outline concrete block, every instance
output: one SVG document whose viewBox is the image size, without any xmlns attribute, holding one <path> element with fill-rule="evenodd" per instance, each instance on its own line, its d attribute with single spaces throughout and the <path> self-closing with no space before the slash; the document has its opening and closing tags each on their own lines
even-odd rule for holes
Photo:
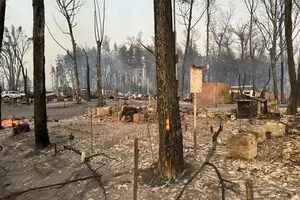
<svg viewBox="0 0 300 200">
<path fill-rule="evenodd" d="M 97 108 L 95 107 L 89 107 L 88 110 L 88 115 L 91 116 L 96 116 L 97 114 Z"/>
<path fill-rule="evenodd" d="M 266 139 L 266 130 L 264 126 L 252 126 L 248 128 L 247 131 L 247 132 L 256 136 L 257 142 L 257 143 L 261 143 L 265 141 Z"/>
<path fill-rule="evenodd" d="M 112 120 L 115 121 L 121 121 L 122 119 L 122 112 L 120 111 L 118 112 L 112 112 Z"/>
<path fill-rule="evenodd" d="M 109 106 L 105 107 L 97 107 L 97 116 L 103 117 L 104 116 L 110 116 L 111 114 L 111 107 Z"/>
<path fill-rule="evenodd" d="M 112 106 L 111 107 L 111 111 L 112 113 L 121 111 L 122 110 L 122 106 L 116 105 Z"/>
<path fill-rule="evenodd" d="M 133 122 L 144 122 L 145 121 L 145 117 L 143 113 L 136 113 L 134 114 L 133 115 Z"/>
<path fill-rule="evenodd" d="M 236 157 L 243 158 L 249 160 L 255 158 L 257 154 L 257 141 L 256 136 L 252 134 L 247 133 L 245 134 L 229 134 L 228 138 L 227 139 L 227 153 L 228 157 Z"/>
<path fill-rule="evenodd" d="M 265 130 L 266 132 L 270 132 L 271 134 L 271 136 L 273 136 L 277 137 L 284 136 L 284 135 L 286 131 L 286 125 L 283 124 L 279 122 L 275 121 L 271 122 L 267 122 L 265 125 Z"/>
</svg>

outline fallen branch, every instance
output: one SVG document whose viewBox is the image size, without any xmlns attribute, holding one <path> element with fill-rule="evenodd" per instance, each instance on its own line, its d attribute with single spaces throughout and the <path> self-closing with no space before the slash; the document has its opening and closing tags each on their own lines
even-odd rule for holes
<svg viewBox="0 0 300 200">
<path fill-rule="evenodd" d="M 82 152 L 78 150 L 68 146 L 64 145 L 63 144 L 64 149 L 68 150 L 72 150 L 73 151 L 79 155 L 83 154 L 82 153 Z"/>
<path fill-rule="evenodd" d="M 99 153 L 86 157 L 86 161 L 88 161 L 94 157 L 99 156 L 103 156 L 108 158 L 119 162 L 120 161 L 116 158 L 110 156 L 104 153 Z"/>
<path fill-rule="evenodd" d="M 88 161 L 94 157 L 102 155 L 103 156 L 113 160 L 119 161 L 119 160 L 104 153 L 96 153 L 98 154 L 94 154 L 85 158 L 85 161 Z M 63 145 L 64 149 L 68 150 L 72 150 L 73 151 L 79 155 L 83 154 L 82 153 L 82 152 L 76 149 L 69 146 Z"/>
<path fill-rule="evenodd" d="M 86 161 L 85 163 L 88 168 L 89 168 L 92 173 L 93 173 L 94 177 L 99 184 L 99 185 L 102 189 L 104 197 L 105 200 L 107 199 L 106 195 L 106 191 L 105 188 L 102 184 L 101 180 L 101 176 L 98 175 L 96 171 L 96 170 L 93 169 L 90 164 Z"/>
<path fill-rule="evenodd" d="M 222 194 L 222 200 L 225 200 L 225 185 L 224 181 L 225 182 L 221 175 L 221 174 L 216 166 L 211 163 L 207 162 L 205 162 L 204 165 L 207 165 L 213 167 L 213 168 L 215 171 L 220 181 Z"/>
<path fill-rule="evenodd" d="M 98 175 L 96 171 L 100 168 L 98 168 L 95 170 L 93 169 L 89 163 L 90 158 L 94 157 L 98 155 L 99 155 L 101 154 L 96 154 L 94 155 L 89 156 L 91 157 L 85 158 L 85 162 L 84 162 L 88 168 L 93 174 L 95 176 L 93 176 L 99 184 L 99 185 L 102 189 L 103 191 L 104 199 L 106 200 L 106 191 L 103 185 L 102 184 L 101 180 L 101 176 Z M 70 147 L 64 145 L 64 148 L 68 150 L 72 150 L 73 151 L 79 155 L 81 155 L 81 151 L 78 150 L 74 148 Z M 102 164 L 101 168 L 103 166 Z"/>
<path fill-rule="evenodd" d="M 216 132 L 213 131 L 213 127 L 211 125 L 210 129 L 212 133 L 214 133 L 212 140 L 212 145 L 206 157 L 205 161 L 196 172 L 192 176 L 186 183 L 176 198 L 176 200 L 179 200 L 183 194 L 184 191 L 191 182 L 202 172 L 207 162 L 208 164 L 213 154 L 215 149 L 216 149 L 217 142 L 217 138 L 223 129 L 223 126 L 220 124 L 218 131 Z"/>
<path fill-rule="evenodd" d="M 0 200 L 3 200 L 8 199 L 12 197 L 20 195 L 24 193 L 41 189 L 51 188 L 52 187 L 63 186 L 71 183 L 78 182 L 86 180 L 93 179 L 96 177 L 92 176 L 87 176 L 89 177 L 85 177 L 72 180 L 66 182 L 58 183 L 50 185 L 43 186 L 32 188 L 26 190 L 14 192 L 14 193 L 4 196 L 0 197 Z"/>
</svg>

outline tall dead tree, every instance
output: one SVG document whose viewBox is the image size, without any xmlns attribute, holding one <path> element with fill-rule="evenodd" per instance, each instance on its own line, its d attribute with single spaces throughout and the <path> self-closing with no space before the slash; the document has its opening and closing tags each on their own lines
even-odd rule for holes
<svg viewBox="0 0 300 200">
<path fill-rule="evenodd" d="M 298 90 L 297 79 L 296 75 L 294 59 L 293 50 L 293 43 L 292 45 L 293 39 L 292 31 L 293 27 L 292 16 L 292 7 L 293 3 L 292 0 L 285 0 L 285 35 L 287 46 L 288 67 L 288 71 L 289 73 L 291 90 L 290 101 L 287 109 L 287 113 L 290 114 L 296 114 L 297 112 L 297 100 L 299 91 Z"/>
<path fill-rule="evenodd" d="M 2 46 L 3 36 L 4 32 L 5 22 L 5 18 L 6 4 L 6 0 L 0 0 L 0 47 L 3 47 Z M 1 52 L 1 48 L 0 48 L 0 52 Z"/>
<path fill-rule="evenodd" d="M 154 11 L 155 33 L 155 47 L 156 67 L 157 89 L 157 108 L 159 128 L 159 168 L 162 176 L 167 177 L 170 181 L 177 177 L 182 172 L 184 167 L 183 150 L 183 143 L 178 100 L 177 94 L 175 65 L 175 61 L 174 57 L 175 51 L 174 39 L 172 30 L 172 11 L 171 0 L 154 0 Z"/>
<path fill-rule="evenodd" d="M 81 92 L 79 84 L 78 65 L 77 61 L 76 48 L 77 44 L 74 35 L 74 29 L 77 25 L 76 21 L 75 23 L 75 18 L 82 6 L 85 2 L 84 0 L 56 0 L 56 4 L 58 5 L 58 9 L 65 19 L 67 23 L 68 31 L 63 30 L 63 29 L 56 21 L 54 17 L 54 19 L 58 27 L 62 32 L 64 34 L 69 35 L 71 40 L 72 46 L 72 52 L 71 52 L 57 42 L 51 33 L 50 33 L 52 37 L 60 47 L 62 47 L 72 59 L 74 62 L 74 67 L 75 85 L 75 89 L 76 97 L 77 101 L 79 101 L 81 96 Z"/>
<path fill-rule="evenodd" d="M 34 80 L 34 113 L 35 135 L 35 143 L 37 149 L 44 148 L 50 144 L 47 127 L 46 97 L 45 76 L 45 54 L 44 56 L 45 48 L 45 15 L 44 0 L 32 0 L 33 12 L 33 50 Z"/>
<path fill-rule="evenodd" d="M 24 65 L 24 57 L 31 44 L 32 40 L 32 38 L 28 38 L 25 34 L 21 27 L 18 27 L 16 34 L 14 31 L 12 34 L 12 39 L 13 45 L 12 43 L 12 48 L 14 52 L 14 55 L 18 61 L 19 62 L 19 66 L 21 70 L 23 77 L 24 92 L 26 97 L 26 104 L 29 105 L 29 99 L 28 88 L 27 79 L 28 79 Z"/>
<path fill-rule="evenodd" d="M 203 76 L 206 81 L 209 81 L 208 73 L 209 69 L 209 50 L 210 38 L 209 40 L 210 36 L 209 37 L 210 30 L 210 26 L 212 10 L 212 6 L 214 2 L 214 0 L 206 0 L 206 21 L 207 19 L 206 24 L 206 72 L 205 76 Z"/>
<path fill-rule="evenodd" d="M 278 82 L 276 65 L 278 58 L 279 60 L 279 56 L 277 53 L 277 48 L 278 44 L 277 43 L 279 36 L 280 31 L 282 31 L 278 28 L 282 25 L 279 24 L 283 22 L 280 19 L 282 14 L 283 2 L 279 0 L 259 0 L 262 2 L 264 9 L 266 12 L 266 21 L 261 22 L 256 17 L 255 21 L 258 26 L 259 30 L 261 31 L 261 35 L 264 40 L 265 46 L 269 53 L 269 54 L 271 65 L 272 72 L 273 88 L 274 95 L 276 100 L 278 100 L 278 88 L 277 84 Z"/>
<path fill-rule="evenodd" d="M 219 19 L 214 18 L 216 19 L 213 21 L 212 22 L 211 31 L 216 44 L 217 44 L 218 48 L 218 59 L 219 63 L 221 59 L 222 48 L 224 44 L 225 38 L 226 40 L 226 35 L 229 31 L 230 25 L 230 23 L 233 17 L 234 13 L 234 8 L 231 6 L 229 11 L 228 11 L 225 13 L 221 11 L 220 10 L 220 14 Z"/>
<path fill-rule="evenodd" d="M 103 0 L 103 6 L 101 11 L 101 9 L 98 0 L 94 0 L 94 29 L 95 39 L 97 47 L 97 60 L 96 64 L 97 72 L 97 79 L 98 99 L 98 106 L 103 106 L 103 100 L 102 87 L 101 80 L 102 82 L 101 75 L 101 51 L 104 37 L 105 25 L 105 0 Z"/>
<path fill-rule="evenodd" d="M 252 78 L 253 92 L 253 96 L 255 96 L 256 86 L 255 87 L 256 71 L 257 69 L 255 61 L 255 48 L 253 48 L 254 28 L 255 13 L 257 9 L 258 4 L 258 0 L 243 0 L 250 15 L 249 30 L 249 52 L 251 61 L 252 69 Z"/>
<path fill-rule="evenodd" d="M 3 37 L 4 30 L 5 24 L 5 18 L 6 4 L 6 0 L 0 0 L 0 53 L 1 53 Z M 1 125 L 2 117 L 1 100 L 1 96 L 0 98 L 0 130 L 2 127 L 2 123 Z M 2 87 L 4 87 L 4 84 L 1 88 L 1 84 L 0 86 L 0 93 L 2 93 Z"/>
<path fill-rule="evenodd" d="M 281 67 L 280 80 L 280 99 L 281 103 L 283 103 L 285 99 L 284 98 L 284 56 L 285 52 L 284 47 L 283 28 L 284 24 L 283 26 L 284 15 L 283 14 L 280 16 L 279 31 L 280 29 L 279 35 L 280 39 L 279 43 L 280 53 L 280 63 Z M 283 7 L 283 4 L 282 5 Z"/>
<path fill-rule="evenodd" d="M 1 56 L 3 59 L 3 64 L 1 65 L 2 71 L 8 83 L 8 86 L 10 90 L 18 90 L 20 80 L 21 68 L 18 60 L 16 57 L 14 49 L 15 49 L 15 43 L 14 38 L 20 38 L 17 36 L 21 34 L 22 27 L 15 28 L 12 24 L 11 29 L 6 28 L 5 26 L 4 32 L 4 36 L 2 46 Z"/>
<path fill-rule="evenodd" d="M 90 90 L 90 72 L 89 59 L 88 55 L 85 49 L 86 48 L 82 48 L 83 51 L 85 55 L 86 59 L 86 86 L 87 84 L 86 93 L 86 101 L 90 101 L 90 95 L 91 97 Z"/>
<path fill-rule="evenodd" d="M 239 43 L 240 48 L 240 58 L 241 60 L 245 60 L 247 51 L 248 50 L 247 46 L 249 41 L 249 33 L 247 29 L 248 29 L 248 24 L 247 22 L 245 23 L 240 22 L 240 23 L 236 25 L 236 27 L 230 29 L 230 31 L 234 33 L 238 38 L 239 39 L 237 43 Z"/>
<path fill-rule="evenodd" d="M 202 13 L 193 23 L 193 10 L 195 6 L 195 4 L 197 0 L 189 0 L 191 1 L 183 0 L 179 0 L 178 2 L 178 6 L 177 6 L 179 11 L 178 15 L 182 18 L 182 22 L 179 22 L 185 27 L 186 37 L 182 66 L 181 71 L 181 76 L 182 74 L 181 81 L 181 98 L 183 98 L 184 90 L 184 86 L 187 61 L 188 56 L 190 47 L 191 47 L 191 33 L 192 31 L 204 15 L 204 10 Z"/>
</svg>

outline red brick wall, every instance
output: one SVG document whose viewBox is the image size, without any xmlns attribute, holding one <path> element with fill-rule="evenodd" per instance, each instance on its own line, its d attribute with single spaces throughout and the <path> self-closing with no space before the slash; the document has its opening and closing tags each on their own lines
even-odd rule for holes
<svg viewBox="0 0 300 200">
<path fill-rule="evenodd" d="M 202 93 L 197 93 L 196 97 L 197 99 L 197 105 L 208 104 L 226 104 L 231 102 L 231 99 L 229 91 L 230 91 L 230 85 L 222 83 L 216 82 L 211 82 L 209 83 L 203 83 L 202 88 Z"/>
</svg>

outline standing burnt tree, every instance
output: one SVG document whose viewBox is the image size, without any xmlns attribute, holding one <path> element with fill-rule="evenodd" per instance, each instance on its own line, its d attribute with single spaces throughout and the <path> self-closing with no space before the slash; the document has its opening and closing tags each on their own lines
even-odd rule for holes
<svg viewBox="0 0 300 200">
<path fill-rule="evenodd" d="M 182 172 L 184 167 L 183 150 L 183 143 L 180 118 L 178 97 L 177 96 L 176 76 L 175 69 L 175 57 L 174 59 L 175 50 L 174 39 L 172 29 L 172 13 L 171 0 L 154 0 L 155 39 L 156 72 L 157 84 L 157 108 L 159 128 L 159 168 L 162 176 L 172 180 L 177 177 Z"/>
<path fill-rule="evenodd" d="M 73 29 L 76 27 L 77 23 L 75 22 L 75 18 L 80 9 L 84 3 L 84 1 L 82 0 L 56 0 L 56 2 L 58 6 L 59 12 L 63 15 L 66 20 L 67 23 L 68 31 L 64 31 L 55 20 L 56 24 L 63 33 L 70 36 L 71 41 L 72 45 L 72 52 L 70 52 L 60 44 L 53 38 L 59 45 L 59 46 L 63 48 L 72 59 L 74 62 L 74 66 L 75 86 L 76 100 L 78 101 L 79 100 L 81 95 L 81 91 L 79 85 L 78 65 L 76 51 L 76 45 L 77 45 L 75 40 L 74 33 Z"/>
<path fill-rule="evenodd" d="M 46 99 L 45 76 L 45 58 L 44 54 L 45 48 L 45 34 L 44 36 L 45 28 L 45 17 L 44 0 L 32 0 L 33 12 L 33 54 L 34 76 L 34 112 L 35 134 L 35 143 L 37 149 L 44 148 L 50 144 L 47 127 Z"/>
<path fill-rule="evenodd" d="M 290 114 L 296 114 L 297 112 L 297 98 L 299 98 L 299 89 L 297 83 L 297 79 L 296 75 L 294 59 L 293 50 L 293 41 L 292 30 L 293 26 L 292 17 L 292 7 L 293 3 L 292 0 L 285 0 L 285 35 L 287 47 L 288 66 L 288 70 L 290 79 L 291 90 L 290 101 L 287 109 L 287 113 Z"/>
<path fill-rule="evenodd" d="M 82 48 L 83 51 L 86 59 L 86 87 L 87 85 L 86 90 L 86 101 L 90 101 L 91 97 L 89 96 L 91 96 L 90 91 L 90 72 L 89 61 L 89 57 L 85 49 L 86 48 Z"/>
<path fill-rule="evenodd" d="M 103 0 L 103 5 L 102 14 L 101 11 L 100 6 L 98 0 L 94 0 L 94 31 L 97 48 L 97 60 L 96 64 L 97 72 L 97 80 L 98 100 L 98 106 L 102 107 L 103 106 L 103 102 L 101 78 L 101 51 L 104 37 L 105 11 L 105 0 Z"/>
<path fill-rule="evenodd" d="M 0 52 L 1 54 L 2 44 L 3 37 L 5 22 L 5 16 L 6 4 L 6 0 L 0 0 Z M 1 123 L 2 119 L 1 116 L 2 118 L 1 102 L 1 94 L 0 96 L 0 129 L 2 128 L 2 124 Z M 0 93 L 2 93 L 2 88 L 0 84 Z"/>
<path fill-rule="evenodd" d="M 189 56 L 191 52 L 189 52 L 191 48 L 192 44 L 192 31 L 193 31 L 195 27 L 201 19 L 204 14 L 204 11 L 199 17 L 198 16 L 194 22 L 193 19 L 193 12 L 196 7 L 197 0 L 189 0 L 191 1 L 183 0 L 179 0 L 178 3 L 178 7 L 179 13 L 177 14 L 181 17 L 183 22 L 179 22 L 185 26 L 185 30 L 186 38 L 184 49 L 183 59 L 181 71 L 181 76 L 182 74 L 181 81 L 181 98 L 183 98 L 184 91 L 185 85 L 184 86 L 185 80 L 185 74 L 187 70 L 188 56 Z"/>
<path fill-rule="evenodd" d="M 20 69 L 22 73 L 23 79 L 24 88 L 24 92 L 26 97 L 26 104 L 29 105 L 28 82 L 27 72 L 27 69 L 25 69 L 24 57 L 31 44 L 32 40 L 32 38 L 28 38 L 22 28 L 23 27 L 17 27 L 19 28 L 15 31 L 12 31 L 11 35 L 12 37 L 12 48 L 14 52 L 14 57 L 18 60 Z"/>
<path fill-rule="evenodd" d="M 6 4 L 6 0 L 0 0 L 0 53 L 1 51 L 2 43 L 4 31 L 5 23 L 5 18 Z"/>
</svg>

